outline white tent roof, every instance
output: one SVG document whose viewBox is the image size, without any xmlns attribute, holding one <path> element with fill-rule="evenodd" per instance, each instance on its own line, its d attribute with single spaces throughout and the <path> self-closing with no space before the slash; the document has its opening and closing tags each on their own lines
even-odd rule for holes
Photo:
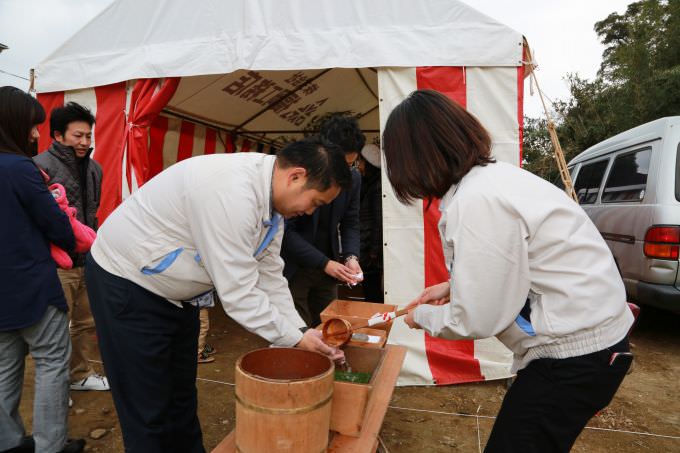
<svg viewBox="0 0 680 453">
<path fill-rule="evenodd" d="M 388 66 L 520 66 L 522 54 L 523 35 L 456 0 L 145 0 L 117 0 L 39 65 L 34 73 L 37 92 L 61 91 L 96 86 L 140 78 L 226 74 L 240 69 L 277 70 L 339 68 L 362 68 Z"/>
</svg>

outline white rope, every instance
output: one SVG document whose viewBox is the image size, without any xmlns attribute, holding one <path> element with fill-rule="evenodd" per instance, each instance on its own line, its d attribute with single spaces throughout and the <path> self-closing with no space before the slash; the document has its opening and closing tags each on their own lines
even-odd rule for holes
<svg viewBox="0 0 680 453">
<path fill-rule="evenodd" d="M 197 377 L 196 380 L 209 382 L 221 384 L 231 386 L 236 386 L 234 385 L 236 384 L 223 381 L 221 381 L 209 379 Z M 99 364 L 103 364 L 103 362 L 102 361 L 92 360 L 90 358 L 89 362 L 97 363 Z"/>
<path fill-rule="evenodd" d="M 465 417 L 482 418 L 491 419 L 495 419 L 495 416 L 489 416 L 474 414 L 456 413 L 452 412 L 436 411 L 403 407 L 393 406 L 388 406 L 388 408 L 392 409 L 419 412 L 423 412 L 444 415 L 451 415 Z"/>
<path fill-rule="evenodd" d="M 672 439 L 679 440 L 680 436 L 675 436 L 665 435 L 650 433 L 633 431 L 623 430 L 619 430 L 606 428 L 592 427 L 586 427 L 585 429 L 604 431 L 632 434 L 638 435 L 655 437 Z"/>
<path fill-rule="evenodd" d="M 236 384 L 222 381 L 208 379 L 202 378 L 197 377 L 196 380 L 204 381 L 209 382 L 222 384 L 230 386 L 236 386 L 234 385 Z"/>
<path fill-rule="evenodd" d="M 386 446 L 380 435 L 377 436 L 380 445 L 384 453 L 389 453 L 389 451 Z"/>
<path fill-rule="evenodd" d="M 471 417 L 493 419 L 497 418 L 494 416 L 490 416 L 478 415 L 459 413 L 427 410 L 394 406 L 387 406 L 392 409 L 418 412 L 433 413 L 431 414 L 449 415 L 465 417 Z M 680 440 L 680 436 L 674 436 L 651 433 L 634 431 L 605 428 L 593 427 L 586 426 L 585 429 L 621 433 L 639 435 L 645 436 Z"/>
<path fill-rule="evenodd" d="M 479 412 L 481 408 L 481 404 L 478 408 L 476 414 L 470 414 L 430 410 L 387 405 L 389 409 L 428 413 L 433 414 L 454 416 L 467 417 L 472 417 L 477 419 L 477 425 L 478 445 L 481 452 L 481 445 L 479 425 L 479 418 L 496 420 L 495 416 L 480 415 Z M 621 430 L 606 428 L 592 427 L 586 426 L 585 429 L 637 435 L 644 436 L 676 440 L 680 440 L 680 436 L 675 436 L 644 432 L 625 430 Z M 197 380 L 232 386 L 236 384 L 223 381 L 201 378 L 196 377 Z M 88 360 L 91 362 L 102 364 L 102 361 Z"/>
<path fill-rule="evenodd" d="M 482 453 L 481 443 L 481 439 L 479 421 L 479 412 L 481 408 L 481 405 L 479 405 L 477 410 L 476 417 L 477 438 L 478 442 L 478 447 L 479 453 Z"/>
</svg>

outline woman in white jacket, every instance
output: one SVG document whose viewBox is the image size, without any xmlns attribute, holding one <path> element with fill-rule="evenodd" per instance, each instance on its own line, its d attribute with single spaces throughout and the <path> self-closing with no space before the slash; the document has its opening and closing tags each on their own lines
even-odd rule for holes
<svg viewBox="0 0 680 453">
<path fill-rule="evenodd" d="M 626 334 L 634 321 L 626 303 L 624 287 L 608 247 L 584 211 L 555 186 L 517 167 L 493 160 L 489 135 L 474 116 L 437 91 L 416 91 L 394 109 L 385 126 L 383 141 L 388 177 L 400 202 L 440 199 L 440 229 L 450 280 L 425 289 L 410 305 L 418 307 L 404 319 L 411 328 L 422 328 L 431 335 L 450 339 L 498 337 L 514 354 L 513 368 L 518 376 L 504 399 L 485 452 L 537 452 L 568 451 L 590 418 L 610 402 L 632 361 Z"/>
</svg>

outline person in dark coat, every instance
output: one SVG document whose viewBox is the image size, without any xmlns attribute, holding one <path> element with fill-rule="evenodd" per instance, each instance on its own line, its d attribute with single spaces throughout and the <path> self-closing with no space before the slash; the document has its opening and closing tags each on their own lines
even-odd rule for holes
<svg viewBox="0 0 680 453">
<path fill-rule="evenodd" d="M 71 206 L 77 209 L 77 220 L 96 231 L 98 226 L 96 214 L 101 200 L 102 167 L 92 157 L 92 129 L 95 119 L 90 110 L 74 102 L 70 102 L 63 107 L 55 108 L 50 115 L 50 134 L 53 140 L 49 148 L 34 158 L 37 165 L 48 174 L 50 184 L 57 183 L 64 185 Z M 90 362 L 92 343 L 96 335 L 94 321 L 90 307 L 84 275 L 85 254 L 75 254 L 70 255 L 74 268 L 57 270 L 69 307 L 70 333 L 72 345 L 72 355 L 70 369 L 71 390 L 93 390 L 108 391 L 109 387 L 107 378 L 97 373 Z"/>
<path fill-rule="evenodd" d="M 362 265 L 364 276 L 362 284 L 365 300 L 371 302 L 383 302 L 384 298 L 383 291 L 383 281 L 382 276 L 383 272 L 382 209 L 381 160 L 379 148 L 373 144 L 367 144 L 362 148 L 359 160 L 359 171 L 362 175 L 360 205 L 360 233 Z"/>
<path fill-rule="evenodd" d="M 0 192 L 0 235 L 3 239 L 3 245 L 0 249 L 0 451 L 53 453 L 63 451 L 75 452 L 82 451 L 85 441 L 67 441 L 68 394 L 70 346 L 68 327 L 67 304 L 58 278 L 56 265 L 50 253 L 50 242 L 67 251 L 72 251 L 75 246 L 75 238 L 67 216 L 59 207 L 49 190 L 38 168 L 31 159 L 35 143 L 39 137 L 37 126 L 45 120 L 45 111 L 33 97 L 14 87 L 1 87 L 0 92 Z M 25 354 L 31 354 L 35 363 L 35 395 L 32 438 L 27 436 L 18 410 L 23 386 Z"/>
<path fill-rule="evenodd" d="M 337 286 L 338 282 L 354 285 L 363 280 L 363 272 L 359 263 L 360 247 L 359 204 L 361 185 L 361 176 L 355 167 L 360 151 L 364 145 L 365 139 L 355 118 L 338 114 L 334 114 L 322 124 L 319 134 L 323 140 L 339 146 L 345 154 L 345 159 L 352 170 L 352 184 L 349 190 L 343 189 L 337 197 L 330 204 L 317 208 L 312 215 L 304 215 L 287 220 L 280 254 L 285 261 L 284 276 L 289 280 L 289 285 L 297 311 L 310 328 L 320 324 L 320 313 L 333 300 L 337 298 Z"/>
</svg>

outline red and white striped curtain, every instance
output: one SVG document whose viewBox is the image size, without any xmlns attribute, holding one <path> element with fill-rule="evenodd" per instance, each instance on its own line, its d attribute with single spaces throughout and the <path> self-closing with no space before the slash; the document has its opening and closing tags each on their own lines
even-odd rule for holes
<svg viewBox="0 0 680 453">
<path fill-rule="evenodd" d="M 521 158 L 521 136 L 523 112 L 523 67 L 495 67 L 489 68 L 467 67 L 420 67 L 414 68 L 379 69 L 380 109 L 381 131 L 392 109 L 412 91 L 418 89 L 433 89 L 443 93 L 475 115 L 489 131 L 492 138 L 494 156 L 499 160 L 519 165 Z M 383 208 L 384 254 L 386 299 L 388 303 L 404 306 L 426 287 L 448 280 L 438 225 L 440 216 L 438 199 L 428 207 L 425 202 L 407 206 L 396 200 L 388 180 L 383 176 Z M 450 384 L 502 378 L 510 376 L 511 353 L 496 339 L 450 341 L 432 337 L 422 331 L 412 331 L 402 322 L 396 322 L 392 329 L 388 342 L 408 346 L 408 351 L 399 381 L 400 385 Z"/>
</svg>

